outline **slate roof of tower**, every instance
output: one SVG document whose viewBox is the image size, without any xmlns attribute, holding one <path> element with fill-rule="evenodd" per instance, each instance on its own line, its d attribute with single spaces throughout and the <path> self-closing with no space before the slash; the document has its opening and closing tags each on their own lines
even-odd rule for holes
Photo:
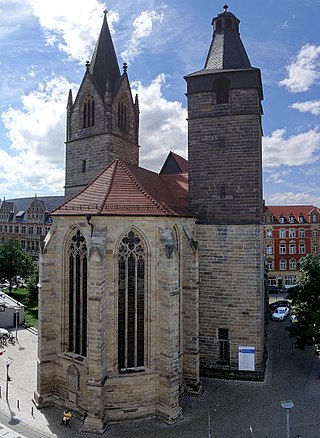
<svg viewBox="0 0 320 438">
<path fill-rule="evenodd" d="M 233 27 L 234 28 L 228 28 L 224 27 L 221 29 L 215 29 L 213 33 L 212 41 L 209 49 L 204 68 L 194 73 L 187 75 L 186 77 L 201 75 L 217 71 L 218 72 L 222 70 L 230 71 L 235 70 L 259 70 L 252 66 L 240 37 L 239 31 Z M 215 21 L 221 19 L 225 20 L 229 19 L 238 24 L 241 22 L 235 15 L 226 11 L 219 14 L 213 19 L 212 24 L 214 25 Z"/>
<path fill-rule="evenodd" d="M 107 79 L 110 81 L 111 89 L 113 92 L 121 76 L 115 50 L 111 36 L 106 16 L 105 14 L 102 27 L 100 33 L 91 61 L 89 71 L 93 76 L 99 87 L 102 94 L 105 92 Z"/>
<path fill-rule="evenodd" d="M 52 216 L 61 215 L 114 215 L 145 216 L 172 216 L 195 217 L 194 213 L 187 208 L 188 178 L 187 172 L 174 175 L 160 175 L 154 172 L 124 162 L 120 160 L 115 160 L 103 171 L 81 192 L 52 213 Z"/>
<path fill-rule="evenodd" d="M 239 34 L 236 30 L 225 28 L 221 30 L 215 30 L 205 65 L 205 69 L 221 70 L 222 69 L 239 69 L 250 68 L 251 66 L 249 59 L 242 42 Z M 228 18 L 239 21 L 232 13 L 228 12 L 220 13 L 217 18 L 222 17 Z"/>
</svg>

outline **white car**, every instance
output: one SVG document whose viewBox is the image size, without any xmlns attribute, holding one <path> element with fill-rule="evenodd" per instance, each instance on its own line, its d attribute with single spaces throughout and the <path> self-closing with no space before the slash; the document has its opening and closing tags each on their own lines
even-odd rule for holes
<svg viewBox="0 0 320 438">
<path fill-rule="evenodd" d="M 271 316 L 272 320 L 278 321 L 282 321 L 286 318 L 289 313 L 289 308 L 287 307 L 278 307 L 272 314 Z"/>
</svg>

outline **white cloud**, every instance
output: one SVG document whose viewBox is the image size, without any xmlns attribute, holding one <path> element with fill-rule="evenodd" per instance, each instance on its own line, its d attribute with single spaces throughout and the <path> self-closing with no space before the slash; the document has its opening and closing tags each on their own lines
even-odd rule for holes
<svg viewBox="0 0 320 438">
<path fill-rule="evenodd" d="M 284 86 L 289 91 L 293 93 L 306 91 L 310 89 L 312 85 L 318 83 L 320 76 L 319 70 L 320 46 L 310 45 L 312 44 L 305 44 L 300 50 L 297 56 L 290 65 L 286 66 L 288 77 L 279 82 L 279 86 Z"/>
<path fill-rule="evenodd" d="M 79 5 L 77 1 L 73 0 L 45 0 L 30 0 L 34 14 L 38 17 L 40 24 L 44 31 L 47 44 L 52 45 L 56 45 L 60 50 L 65 52 L 73 60 L 83 62 L 91 58 L 93 47 L 97 39 L 102 23 L 103 10 L 105 9 L 105 4 L 97 0 L 87 0 Z M 110 11 L 108 14 L 108 22 L 111 29 L 113 24 L 120 18 L 116 11 Z"/>
<path fill-rule="evenodd" d="M 293 103 L 294 104 L 290 105 L 290 108 L 296 109 L 301 112 L 306 113 L 304 112 L 308 112 L 314 115 L 319 115 L 320 113 L 320 100 L 310 100 L 312 101 L 299 102 Z"/>
<path fill-rule="evenodd" d="M 158 13 L 157 11 L 153 10 L 142 11 L 133 21 L 133 31 L 127 48 L 121 53 L 121 58 L 129 64 L 136 56 L 140 54 L 143 42 L 146 38 L 150 36 L 154 28 L 154 23 L 157 22 L 162 23 L 164 17 L 163 12 Z"/>
<path fill-rule="evenodd" d="M 305 205 L 320 205 L 320 197 L 311 194 L 298 192 L 299 193 L 287 192 L 281 193 L 276 193 L 269 196 L 268 201 L 268 205 Z"/>
<path fill-rule="evenodd" d="M 285 181 L 285 177 L 291 174 L 293 172 L 289 169 L 287 170 L 285 170 L 277 172 L 269 172 L 269 174 L 266 179 L 266 182 L 272 182 L 276 184 L 284 183 Z"/>
<path fill-rule="evenodd" d="M 9 108 L 1 117 L 7 131 L 7 135 L 11 143 L 10 147 L 12 155 L 0 149 L 0 178 L 2 182 L 2 187 L 10 186 L 10 192 L 18 195 L 22 186 L 24 194 L 30 190 L 34 193 L 62 192 L 64 180 L 64 148 L 65 112 L 68 90 L 73 86 L 61 77 L 52 77 L 48 82 L 39 84 L 38 89 L 22 97 L 22 109 Z"/>
<path fill-rule="evenodd" d="M 279 129 L 274 131 L 270 137 L 263 137 L 263 162 L 265 167 L 274 168 L 282 166 L 280 165 L 294 166 L 298 166 L 311 163 L 318 159 L 319 159 L 318 153 L 320 153 L 320 133 L 316 130 L 312 130 L 292 136 L 288 138 L 285 138 L 285 129 Z"/>
<path fill-rule="evenodd" d="M 139 96 L 140 116 L 140 142 L 141 146 L 140 153 L 142 166 L 157 171 L 161 168 L 168 153 L 171 150 L 185 157 L 187 153 L 186 149 L 187 141 L 187 121 L 186 123 L 187 111 L 182 106 L 181 102 L 175 101 L 169 101 L 164 98 L 162 90 L 166 83 L 167 76 L 161 73 L 148 85 L 144 85 L 140 82 L 136 82 L 132 84 L 133 92 L 137 92 Z"/>
</svg>

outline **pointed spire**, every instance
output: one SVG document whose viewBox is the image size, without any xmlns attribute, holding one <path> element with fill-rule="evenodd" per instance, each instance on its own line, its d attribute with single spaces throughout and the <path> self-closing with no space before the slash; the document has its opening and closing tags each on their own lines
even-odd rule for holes
<svg viewBox="0 0 320 438">
<path fill-rule="evenodd" d="M 109 76 L 112 92 L 120 77 L 120 71 L 112 39 L 107 20 L 107 11 L 105 9 L 102 27 L 100 33 L 91 61 L 89 68 L 90 73 L 92 74 L 99 87 L 102 94 L 103 94 L 106 88 L 106 81 Z"/>
<path fill-rule="evenodd" d="M 72 107 L 73 103 L 73 98 L 72 91 L 70 88 L 69 91 L 68 96 L 67 107 Z"/>
<path fill-rule="evenodd" d="M 235 15 L 228 11 L 228 5 L 223 6 L 224 11 L 212 20 L 212 25 L 214 30 L 212 42 L 209 51 L 205 65 L 205 69 L 219 70 L 226 69 L 237 69 L 250 68 L 251 66 L 250 62 L 240 37 L 239 30 L 239 26 L 240 20 Z"/>
</svg>

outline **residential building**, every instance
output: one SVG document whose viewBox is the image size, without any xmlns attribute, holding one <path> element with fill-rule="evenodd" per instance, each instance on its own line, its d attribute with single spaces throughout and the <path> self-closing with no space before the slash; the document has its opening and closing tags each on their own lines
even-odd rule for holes
<svg viewBox="0 0 320 438">
<path fill-rule="evenodd" d="M 299 267 L 299 260 L 307 255 L 311 253 L 315 254 L 320 252 L 320 209 L 312 205 L 286 205 L 284 206 L 266 206 L 264 212 L 264 229 L 265 257 L 268 270 L 268 285 L 277 287 L 281 289 L 289 288 L 296 284 Z"/>
<path fill-rule="evenodd" d="M 34 260 L 38 260 L 41 244 L 49 230 L 52 222 L 49 212 L 61 204 L 64 200 L 63 196 L 55 196 L 39 197 L 35 196 L 34 198 L 20 198 L 0 201 L 0 243 L 10 239 L 15 240 Z"/>
</svg>

